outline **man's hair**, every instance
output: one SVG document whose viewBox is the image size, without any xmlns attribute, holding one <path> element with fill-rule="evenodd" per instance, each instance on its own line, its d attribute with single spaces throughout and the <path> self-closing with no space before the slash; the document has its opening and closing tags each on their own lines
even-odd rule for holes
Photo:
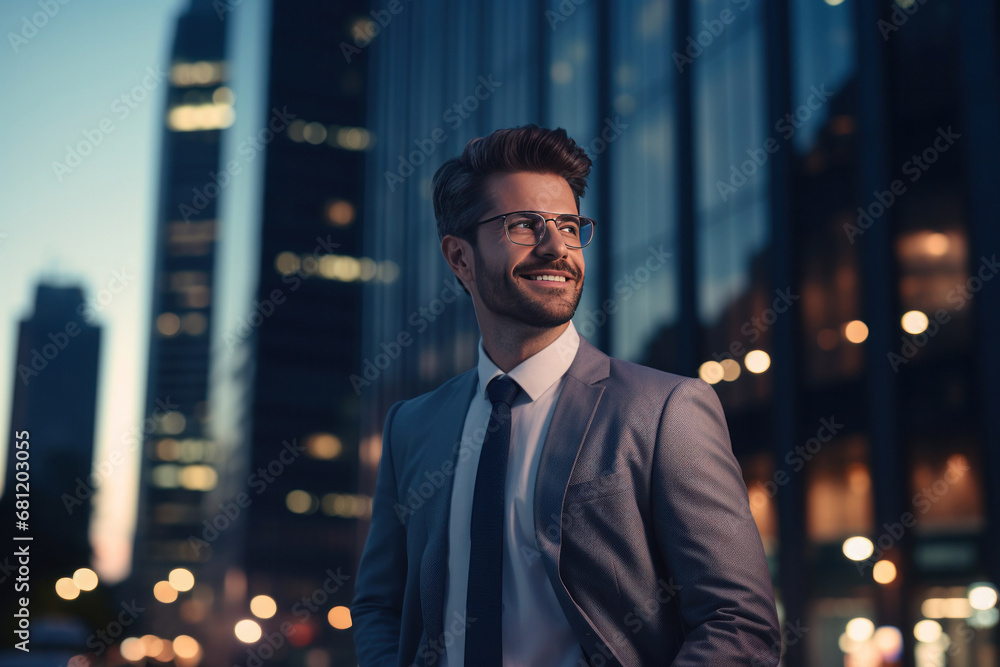
<svg viewBox="0 0 1000 667">
<path fill-rule="evenodd" d="M 500 173 L 531 172 L 556 174 L 564 178 L 572 189 L 578 212 L 580 199 L 584 194 L 592 162 L 583 149 L 561 128 L 551 130 L 532 124 L 520 127 L 497 130 L 486 136 L 470 140 L 459 157 L 446 161 L 436 172 L 433 180 L 434 204 L 439 240 L 450 234 L 469 241 L 475 248 L 476 230 L 475 225 L 493 205 L 486 190 L 486 182 L 491 175 Z"/>
</svg>

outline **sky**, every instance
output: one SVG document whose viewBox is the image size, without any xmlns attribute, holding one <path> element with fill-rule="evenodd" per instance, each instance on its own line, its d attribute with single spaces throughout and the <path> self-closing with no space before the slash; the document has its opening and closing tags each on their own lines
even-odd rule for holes
<svg viewBox="0 0 1000 667">
<path fill-rule="evenodd" d="M 10 417 L 18 321 L 31 314 L 36 285 L 41 281 L 83 287 L 87 299 L 103 298 L 98 318 L 102 331 L 94 463 L 111 461 L 115 448 L 126 453 L 97 494 L 91 532 L 97 572 L 109 583 L 126 576 L 135 518 L 139 463 L 136 451 L 129 451 L 129 435 L 138 432 L 143 416 L 152 272 L 155 199 L 169 52 L 176 18 L 187 4 L 186 0 L 6 0 L 0 4 L 0 90 L 4 91 L 0 112 L 0 316 L 0 430 L 5 449 L 11 426 Z M 68 147 L 94 143 L 94 149 L 78 161 L 67 162 Z M 58 419 L 58 406 L 52 406 L 53 418 Z"/>
</svg>

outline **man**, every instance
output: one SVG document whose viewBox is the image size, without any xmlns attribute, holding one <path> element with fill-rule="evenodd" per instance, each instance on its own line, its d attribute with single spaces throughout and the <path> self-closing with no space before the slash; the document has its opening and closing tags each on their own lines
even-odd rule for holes
<svg viewBox="0 0 1000 667">
<path fill-rule="evenodd" d="M 528 126 L 498 131 L 468 143 L 461 157 L 446 162 L 434 177 L 434 204 L 443 256 L 472 299 L 481 334 L 478 366 L 427 394 L 394 404 L 387 415 L 370 531 L 361 561 L 353 610 L 357 654 L 361 665 L 536 666 L 616 665 L 737 666 L 778 664 L 780 636 L 764 553 L 718 399 L 709 384 L 609 358 L 578 335 L 570 320 L 579 304 L 585 273 L 584 249 L 593 236 L 595 224 L 578 213 L 592 162 L 565 132 Z"/>
</svg>

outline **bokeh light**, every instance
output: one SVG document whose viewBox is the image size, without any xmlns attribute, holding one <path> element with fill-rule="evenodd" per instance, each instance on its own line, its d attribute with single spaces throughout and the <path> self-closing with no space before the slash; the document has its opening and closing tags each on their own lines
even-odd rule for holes
<svg viewBox="0 0 1000 667">
<path fill-rule="evenodd" d="M 744 364 L 750 372 L 758 374 L 763 373 L 769 369 L 771 361 L 770 357 L 767 353 L 761 350 L 753 350 L 748 352 L 744 360 Z"/>
<path fill-rule="evenodd" d="M 81 592 L 79 588 L 74 582 L 72 578 L 64 577 L 57 580 L 55 584 L 55 591 L 60 598 L 67 600 L 72 600 L 77 598 Z"/>
<path fill-rule="evenodd" d="M 185 592 L 190 590 L 195 584 L 195 579 L 193 574 L 188 570 L 184 568 L 176 568 L 169 573 L 168 578 L 169 584 L 176 590 L 180 592 Z"/>
<path fill-rule="evenodd" d="M 82 591 L 91 591 L 95 589 L 99 582 L 98 574 L 89 568 L 80 568 L 74 572 L 72 579 L 75 585 Z"/>
<path fill-rule="evenodd" d="M 914 630 L 914 636 L 919 642 L 928 643 L 936 642 L 941 636 L 943 631 L 941 625 L 937 621 L 931 620 L 922 620 L 915 625 Z"/>
<path fill-rule="evenodd" d="M 277 607 L 274 599 L 266 595 L 258 595 L 251 599 L 250 604 L 251 613 L 258 618 L 265 619 L 273 617 L 277 611 Z"/>
<path fill-rule="evenodd" d="M 241 641 L 245 643 L 253 643 L 259 640 L 262 635 L 261 627 L 257 622 L 250 619 L 245 619 L 240 621 L 236 624 L 234 629 L 236 637 Z"/>
<path fill-rule="evenodd" d="M 904 314 L 901 319 L 901 326 L 907 333 L 916 335 L 922 333 L 927 329 L 929 322 L 927 315 L 920 311 L 916 310 L 912 310 Z"/>
<path fill-rule="evenodd" d="M 888 584 L 895 580 L 897 573 L 896 566 L 891 561 L 885 560 L 880 560 L 873 566 L 873 578 L 877 583 L 884 584 Z"/>
<path fill-rule="evenodd" d="M 342 606 L 334 606 L 328 613 L 328 621 L 332 627 L 343 630 L 348 629 L 352 626 L 352 620 L 349 608 Z"/>
<path fill-rule="evenodd" d="M 867 537 L 856 536 L 846 539 L 842 547 L 844 555 L 850 559 L 856 561 L 861 561 L 870 557 L 874 551 L 874 545 Z"/>
<path fill-rule="evenodd" d="M 705 361 L 699 368 L 698 374 L 699 378 L 708 383 L 714 385 L 721 381 L 725 375 L 725 371 L 723 367 L 719 362 L 713 361 Z"/>
</svg>

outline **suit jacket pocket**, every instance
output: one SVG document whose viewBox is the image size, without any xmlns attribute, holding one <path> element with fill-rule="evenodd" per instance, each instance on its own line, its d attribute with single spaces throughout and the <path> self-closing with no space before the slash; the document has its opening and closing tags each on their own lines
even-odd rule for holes
<svg viewBox="0 0 1000 667">
<path fill-rule="evenodd" d="M 629 474 L 623 471 L 568 486 L 565 504 L 586 502 L 600 498 L 628 491 L 631 487 Z"/>
</svg>

